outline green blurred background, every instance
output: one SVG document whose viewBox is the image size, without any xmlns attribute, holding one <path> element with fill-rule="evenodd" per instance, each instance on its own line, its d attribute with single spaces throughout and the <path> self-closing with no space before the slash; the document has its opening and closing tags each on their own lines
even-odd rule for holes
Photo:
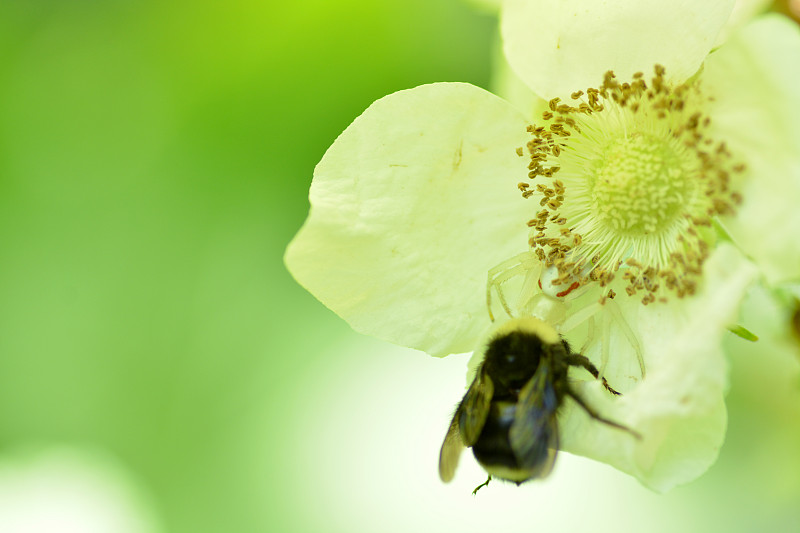
<svg viewBox="0 0 800 533">
<path fill-rule="evenodd" d="M 358 336 L 293 282 L 281 263 L 284 248 L 307 215 L 307 191 L 315 164 L 338 134 L 375 99 L 394 91 L 433 81 L 465 81 L 488 87 L 496 21 L 459 0 L 341 1 L 77 1 L 4 0 L 0 10 L 0 453 L 65 444 L 116 458 L 160 524 L 154 531 L 183 533 L 236 532 L 484 531 L 498 526 L 521 531 L 568 531 L 580 526 L 603 531 L 748 531 L 752 527 L 799 527 L 800 477 L 797 398 L 744 392 L 732 398 L 731 439 L 718 465 L 701 481 L 660 498 L 607 467 L 564 455 L 552 479 L 520 488 L 495 484 L 474 499 L 468 492 L 485 477 L 467 457 L 454 485 L 442 487 L 436 477 L 436 456 L 452 407 L 463 392 L 464 358 L 435 359 Z M 777 431 L 765 414 L 784 406 L 779 416 L 794 416 L 792 431 Z M 786 391 L 797 365 L 779 358 Z M 769 438 L 778 443 L 753 458 Z M 748 369 L 738 379 L 753 382 Z"/>
</svg>

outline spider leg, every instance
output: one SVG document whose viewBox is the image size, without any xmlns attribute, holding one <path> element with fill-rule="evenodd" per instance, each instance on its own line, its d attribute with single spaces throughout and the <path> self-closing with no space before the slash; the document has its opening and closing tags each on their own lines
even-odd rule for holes
<svg viewBox="0 0 800 533">
<path fill-rule="evenodd" d="M 590 347 L 596 339 L 595 334 L 595 320 L 593 315 L 588 318 L 588 326 L 587 337 L 579 353 L 586 353 Z"/>
<path fill-rule="evenodd" d="M 586 306 L 574 313 L 565 320 L 561 326 L 560 331 L 562 335 L 574 329 L 587 320 L 591 318 L 600 311 L 602 305 L 598 302 Z"/>
<path fill-rule="evenodd" d="M 602 333 L 601 346 L 600 369 L 601 373 L 604 375 L 609 361 L 610 345 L 610 338 L 611 334 L 610 321 L 607 314 L 603 314 L 601 320 L 602 320 L 601 329 Z"/>
<path fill-rule="evenodd" d="M 646 372 L 642 349 L 635 334 L 631 329 L 621 312 L 619 308 L 619 304 L 613 300 L 607 300 L 606 305 L 612 317 L 635 352 L 640 367 L 641 377 L 643 380 L 646 376 Z"/>
<path fill-rule="evenodd" d="M 488 274 L 486 294 L 487 309 L 491 321 L 494 321 L 494 316 L 492 312 L 491 292 L 494 287 L 500 302 L 504 310 L 510 318 L 514 316 L 500 285 L 512 278 L 522 274 L 532 267 L 532 259 L 536 257 L 530 252 L 524 252 L 506 260 L 489 270 Z"/>
<path fill-rule="evenodd" d="M 610 335 L 612 323 L 618 327 L 622 334 L 635 352 L 640 369 L 642 379 L 646 377 L 646 372 L 642 349 L 635 334 L 622 314 L 618 303 L 613 300 L 609 299 L 602 303 L 598 302 L 587 306 L 575 313 L 565 320 L 560 329 L 561 334 L 567 333 L 589 319 L 589 332 L 580 353 L 585 353 L 595 340 L 594 317 L 600 312 L 600 332 L 601 341 L 600 374 L 604 376 L 610 355 Z M 601 310 L 608 310 L 608 313 L 601 313 Z"/>
</svg>

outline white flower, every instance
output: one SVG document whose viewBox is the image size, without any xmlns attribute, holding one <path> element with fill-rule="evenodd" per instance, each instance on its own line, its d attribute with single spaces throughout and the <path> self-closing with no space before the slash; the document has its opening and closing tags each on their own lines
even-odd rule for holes
<svg viewBox="0 0 800 533">
<path fill-rule="evenodd" d="M 593 85 L 610 69 L 625 81 L 637 71 L 649 74 L 654 64 L 665 65 L 667 80 L 679 85 L 703 65 L 698 84 L 704 96 L 714 98 L 699 110 L 712 119 L 706 138 L 725 143 L 730 152 L 744 161 L 756 179 L 746 181 L 739 191 L 746 200 L 728 228 L 743 250 L 758 264 L 771 284 L 800 278 L 800 241 L 794 239 L 789 243 L 776 227 L 800 227 L 800 212 L 795 208 L 800 192 L 800 110 L 795 103 L 800 49 L 797 27 L 781 15 L 766 16 L 734 33 L 764 2 L 752 0 L 706 2 L 643 0 L 615 0 L 601 3 L 588 0 L 549 1 L 545 0 L 505 0 L 502 5 L 501 24 L 505 54 L 514 72 L 541 98 L 559 97 L 567 103 L 572 92 Z M 731 41 L 707 56 L 724 37 Z"/>
<path fill-rule="evenodd" d="M 632 475 L 660 491 L 698 477 L 715 459 L 724 437 L 726 416 L 723 396 L 726 372 L 719 341 L 755 271 L 740 249 L 776 281 L 798 275 L 800 245 L 793 235 L 798 214 L 787 206 L 800 200 L 797 160 L 798 114 L 790 97 L 800 78 L 791 50 L 800 50 L 798 31 L 777 17 L 754 22 L 708 59 L 699 82 L 680 85 L 704 59 L 707 49 L 666 79 L 649 64 L 645 88 L 633 80 L 607 78 L 600 91 L 552 102 L 552 115 L 526 133 L 529 119 L 506 102 L 469 84 L 438 83 L 392 94 L 374 103 L 337 139 L 314 171 L 309 218 L 287 250 L 286 262 L 295 279 L 360 332 L 439 356 L 482 349 L 479 343 L 491 326 L 486 299 L 487 273 L 505 261 L 514 276 L 499 293 L 519 297 L 509 303 L 510 313 L 529 313 L 558 323 L 571 344 L 602 366 L 608 381 L 625 395 L 614 399 L 591 379 L 580 385 L 580 392 L 603 416 L 631 427 L 643 435 L 642 441 L 592 420 L 568 402 L 561 421 L 563 449 L 602 460 Z M 553 277 L 563 285 L 584 284 L 563 305 L 537 291 L 532 283 L 545 278 L 544 293 Z M 692 41 L 712 42 L 721 24 L 698 21 Z M 721 218 L 735 237 L 738 249 L 720 240 L 710 222 Z M 529 240 L 545 264 L 509 260 L 525 250 Z M 597 304 L 610 290 L 618 296 L 607 306 Z M 646 362 L 647 378 L 642 381 L 637 355 Z M 788 197 L 774 199 L 778 187 Z M 584 49 L 594 43 L 583 34 Z M 590 332 L 596 322 L 602 335 Z"/>
<path fill-rule="evenodd" d="M 689 0 L 609 0 L 602 2 L 590 0 L 504 0 L 501 7 L 501 28 L 505 54 L 512 67 L 535 93 L 547 99 L 558 97 L 565 99 L 575 90 L 595 85 L 608 69 L 627 77 L 638 71 L 649 72 L 655 63 L 666 66 L 669 80 L 679 83 L 695 73 L 703 62 L 729 18 L 736 4 L 736 0 L 716 0 L 712 2 L 700 2 Z"/>
</svg>

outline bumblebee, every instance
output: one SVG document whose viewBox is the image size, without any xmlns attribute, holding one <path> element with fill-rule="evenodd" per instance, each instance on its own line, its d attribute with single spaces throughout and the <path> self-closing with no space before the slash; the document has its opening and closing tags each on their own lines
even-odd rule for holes
<svg viewBox="0 0 800 533">
<path fill-rule="evenodd" d="M 439 474 L 442 481 L 449 482 L 454 476 L 463 447 L 471 447 L 476 460 L 489 474 L 487 481 L 476 488 L 473 494 L 495 477 L 519 484 L 534 478 L 543 478 L 551 472 L 559 445 L 559 430 L 556 416 L 566 397 L 570 397 L 595 420 L 630 433 L 638 438 L 638 434 L 625 426 L 602 417 L 573 390 L 567 378 L 569 367 L 581 367 L 597 379 L 601 379 L 597 368 L 585 356 L 572 352 L 569 345 L 550 325 L 536 318 L 528 317 L 511 320 L 496 331 L 487 346 L 484 358 L 471 385 L 456 409 L 440 451 Z M 619 395 L 602 377 L 606 389 L 612 394 Z"/>
</svg>

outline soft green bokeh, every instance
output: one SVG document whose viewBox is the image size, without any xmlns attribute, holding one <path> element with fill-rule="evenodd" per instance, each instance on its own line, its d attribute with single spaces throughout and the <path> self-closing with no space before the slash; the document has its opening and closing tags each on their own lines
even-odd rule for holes
<svg viewBox="0 0 800 533">
<path fill-rule="evenodd" d="M 307 383 L 319 361 L 319 349 L 349 330 L 293 282 L 282 265 L 283 249 L 307 213 L 307 191 L 314 165 L 340 131 L 378 96 L 422 83 L 451 79 L 486 84 L 492 20 L 472 13 L 461 2 L 259 1 L 62 2 L 21 0 L 0 3 L 0 324 L 0 443 L 5 447 L 63 442 L 101 446 L 120 458 L 150 488 L 169 532 L 266 531 L 285 523 L 287 530 L 304 531 L 302 501 L 291 490 L 299 442 L 288 441 L 285 427 L 299 416 L 296 401 L 324 402 Z M 302 438 L 317 439 L 311 430 Z"/>
<path fill-rule="evenodd" d="M 336 136 L 372 101 L 393 91 L 432 81 L 466 81 L 487 87 L 495 21 L 458 0 L 231 2 L 172 0 L 150 2 L 10 0 L 0 3 L 0 417 L 0 453 L 59 444 L 101 450 L 125 468 L 169 533 L 442 531 L 485 531 L 493 522 L 514 530 L 558 531 L 558 523 L 608 531 L 650 530 L 646 520 L 660 520 L 664 528 L 695 523 L 727 527 L 798 525 L 791 503 L 800 493 L 794 472 L 776 485 L 774 467 L 760 468 L 747 452 L 762 444 L 762 413 L 774 403 L 750 404 L 746 395 L 733 403 L 732 436 L 738 443 L 724 449 L 719 467 L 698 483 L 661 499 L 606 467 L 563 457 L 552 480 L 519 488 L 497 484 L 474 500 L 468 492 L 483 476 L 467 458 L 452 487 L 438 484 L 435 458 L 452 406 L 463 391 L 464 359 L 437 360 L 358 336 L 293 282 L 282 265 L 283 249 L 306 215 L 308 187 L 313 167 Z M 755 505 L 725 512 L 733 485 L 746 486 L 760 474 L 773 489 L 770 507 Z M 778 451 L 798 441 L 797 430 L 770 438 Z"/>
</svg>

